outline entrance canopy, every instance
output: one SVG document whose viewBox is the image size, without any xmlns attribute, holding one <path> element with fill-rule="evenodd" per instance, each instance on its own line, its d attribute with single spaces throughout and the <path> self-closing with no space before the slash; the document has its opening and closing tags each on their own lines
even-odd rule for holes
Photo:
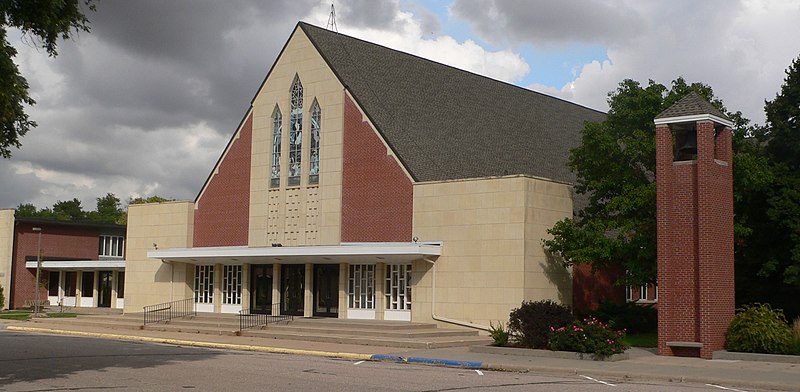
<svg viewBox="0 0 800 392">
<path fill-rule="evenodd" d="M 125 271 L 125 260 L 119 259 L 121 260 L 47 260 L 41 262 L 41 268 L 47 270 L 81 270 L 85 271 L 108 270 L 112 270 Z M 34 269 L 37 268 L 37 261 L 26 261 L 25 267 Z"/>
<path fill-rule="evenodd" d="M 214 264 L 232 265 L 253 264 L 337 264 L 341 263 L 358 264 L 373 264 L 377 263 L 396 264 L 404 264 L 427 257 L 435 258 L 441 255 L 441 242 L 411 243 L 395 243 L 343 243 L 339 245 L 323 246 L 293 246 L 251 247 L 244 246 L 218 247 L 175 248 L 148 251 L 147 256 L 168 263 L 176 262 L 201 265 Z"/>
</svg>

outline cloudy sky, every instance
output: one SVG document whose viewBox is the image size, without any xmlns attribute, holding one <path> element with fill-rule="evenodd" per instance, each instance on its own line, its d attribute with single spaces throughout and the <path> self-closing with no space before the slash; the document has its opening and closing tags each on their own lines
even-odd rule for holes
<svg viewBox="0 0 800 392">
<path fill-rule="evenodd" d="M 40 125 L 22 139 L 22 149 L 13 151 L 13 159 L 0 161 L 0 207 L 14 207 L 21 203 L 32 203 L 41 208 L 77 197 L 88 211 L 95 207 L 95 199 L 111 191 L 125 202 L 129 197 L 157 195 L 176 199 L 194 199 L 296 22 L 300 20 L 326 27 L 331 1 L 305 0 L 268 1 L 248 0 L 204 1 L 172 0 L 102 1 L 90 15 L 92 32 L 60 44 L 58 58 L 50 58 L 28 38 L 10 31 L 9 40 L 19 51 L 17 61 L 38 104 L 27 112 Z M 763 101 L 774 97 L 784 79 L 784 70 L 800 52 L 800 0 L 741 0 L 585 0 L 581 1 L 509 0 L 335 0 L 337 31 L 605 111 L 607 93 L 625 78 L 669 84 L 677 76 L 710 84 L 731 110 L 740 110 L 756 123 L 764 123 Z"/>
</svg>

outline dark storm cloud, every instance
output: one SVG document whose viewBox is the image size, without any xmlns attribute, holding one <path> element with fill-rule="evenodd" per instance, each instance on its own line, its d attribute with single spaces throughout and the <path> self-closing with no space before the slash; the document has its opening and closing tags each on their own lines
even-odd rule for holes
<svg viewBox="0 0 800 392">
<path fill-rule="evenodd" d="M 112 192 L 125 201 L 132 194 L 155 193 L 167 197 L 194 198 L 223 148 L 249 106 L 250 101 L 295 24 L 311 10 L 317 1 L 262 2 L 258 1 L 111 1 L 98 3 L 97 12 L 89 13 L 92 31 L 60 44 L 58 58 L 50 59 L 23 43 L 19 47 L 30 52 L 22 70 L 28 77 L 37 105 L 28 111 L 39 126 L 24 137 L 23 146 L 3 168 L 0 178 L 6 185 L 0 195 L 0 207 L 15 206 L 22 202 L 35 202 L 40 207 L 50 206 L 57 199 L 79 198 L 91 209 L 94 198 Z"/>
<path fill-rule="evenodd" d="M 635 36 L 643 27 L 641 19 L 634 10 L 622 2 L 591 0 L 576 1 L 572 0 L 559 1 L 537 0 L 456 0 L 451 7 L 452 14 L 470 22 L 481 36 L 488 41 L 498 43 L 498 39 L 511 41 L 502 43 L 528 43 L 538 46 L 545 46 L 574 41 L 600 43 L 606 43 Z"/>
</svg>

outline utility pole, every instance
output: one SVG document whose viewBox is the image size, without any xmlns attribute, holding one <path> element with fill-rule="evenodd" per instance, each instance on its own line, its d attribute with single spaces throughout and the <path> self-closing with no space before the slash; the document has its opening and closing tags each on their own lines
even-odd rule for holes
<svg viewBox="0 0 800 392">
<path fill-rule="evenodd" d="M 38 233 L 37 260 L 37 264 L 35 282 L 35 294 L 34 313 L 34 317 L 39 317 L 40 297 L 40 279 L 42 259 L 42 250 L 41 246 L 42 236 L 42 229 L 39 227 L 33 227 L 32 230 Z"/>
</svg>

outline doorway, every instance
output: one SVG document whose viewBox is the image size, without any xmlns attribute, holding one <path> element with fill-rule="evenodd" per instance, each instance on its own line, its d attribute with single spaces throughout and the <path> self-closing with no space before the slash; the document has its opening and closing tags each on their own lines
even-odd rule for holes
<svg viewBox="0 0 800 392">
<path fill-rule="evenodd" d="M 98 288 L 97 286 L 98 294 L 98 307 L 111 307 L 112 279 L 113 271 L 99 271 Z"/>
<path fill-rule="evenodd" d="M 339 289 L 339 265 L 335 264 L 326 264 L 322 265 L 314 265 L 314 316 L 327 317 L 338 317 Z"/>
<path fill-rule="evenodd" d="M 281 314 L 285 315 L 304 316 L 305 265 L 300 264 L 289 265 L 285 264 L 281 266 Z"/>
<path fill-rule="evenodd" d="M 250 305 L 251 313 L 258 313 L 271 315 L 272 310 L 273 268 L 271 264 L 265 264 L 263 265 L 251 265 L 251 283 L 250 287 L 251 297 L 251 303 Z"/>
</svg>

